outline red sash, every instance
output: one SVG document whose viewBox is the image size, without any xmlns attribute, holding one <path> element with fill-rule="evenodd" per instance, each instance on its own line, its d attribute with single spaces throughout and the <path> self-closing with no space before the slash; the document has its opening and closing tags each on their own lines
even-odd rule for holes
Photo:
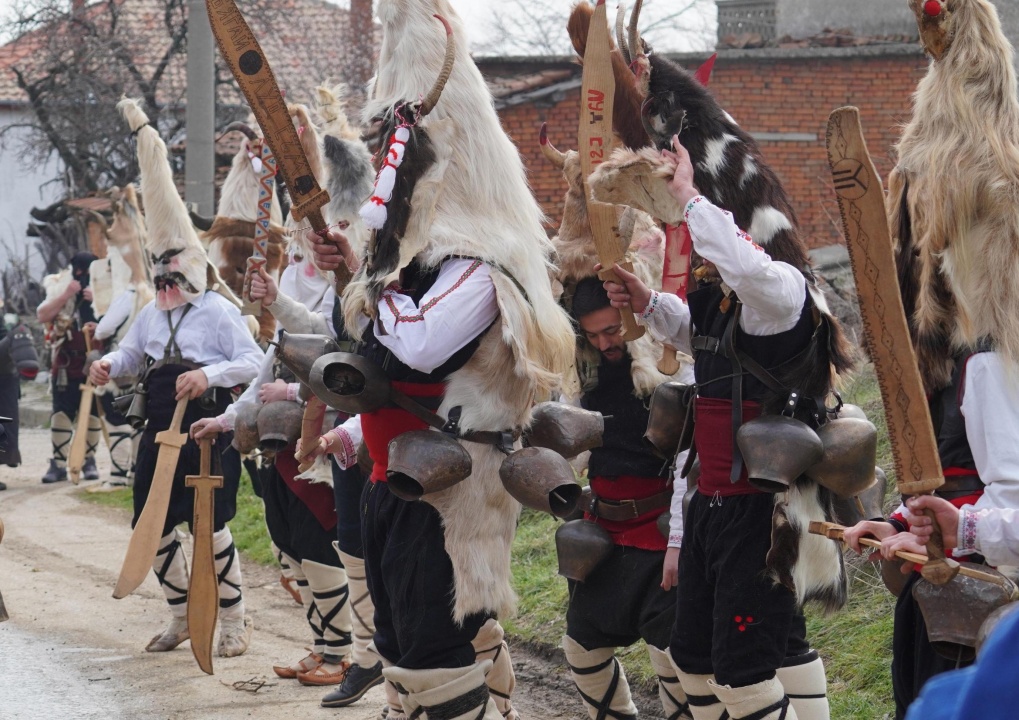
<svg viewBox="0 0 1019 720">
<path fill-rule="evenodd" d="M 694 438 L 700 463 L 701 474 L 698 480 L 698 490 L 702 495 L 713 496 L 717 494 L 722 497 L 762 492 L 749 485 L 747 471 L 744 466 L 738 483 L 732 483 L 730 477 L 733 453 L 732 412 L 732 401 L 697 397 L 695 403 L 695 415 Z M 743 403 L 743 422 L 760 417 L 761 411 L 759 403 L 747 401 Z"/>
<path fill-rule="evenodd" d="M 296 449 L 296 444 L 292 444 L 277 454 L 274 462 L 276 469 L 287 486 L 294 494 L 312 513 L 326 532 L 332 530 L 337 526 L 337 518 L 334 495 L 332 487 L 325 483 L 295 479 L 298 472 L 298 464 L 294 456 Z"/>
<path fill-rule="evenodd" d="M 412 430 L 424 429 L 428 427 L 426 423 L 403 409 L 392 407 L 361 415 L 363 439 L 374 465 L 370 480 L 374 482 L 385 482 L 388 465 L 388 444 L 399 435 Z M 393 381 L 392 387 L 411 397 L 424 398 L 441 398 L 445 391 L 445 383 L 423 384 Z"/>
<path fill-rule="evenodd" d="M 667 540 L 658 529 L 657 524 L 658 517 L 670 509 L 666 507 L 648 512 L 632 520 L 617 522 L 595 517 L 585 513 L 586 519 L 595 521 L 609 532 L 613 541 L 617 545 L 655 551 L 665 551 L 667 547 Z M 611 479 L 596 477 L 591 478 L 590 483 L 593 493 L 600 498 L 611 501 L 632 500 L 639 500 L 659 494 L 666 490 L 668 482 L 665 478 L 645 478 L 630 476 L 618 476 Z"/>
</svg>

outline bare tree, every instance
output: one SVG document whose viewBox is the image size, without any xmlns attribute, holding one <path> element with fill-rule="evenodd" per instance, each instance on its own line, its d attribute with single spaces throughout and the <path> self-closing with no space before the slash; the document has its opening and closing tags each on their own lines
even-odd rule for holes
<svg viewBox="0 0 1019 720">
<path fill-rule="evenodd" d="M 573 54 L 573 49 L 566 31 L 566 24 L 573 3 L 565 0 L 504 0 L 493 10 L 489 25 L 489 39 L 479 44 L 476 50 L 482 55 L 568 56 Z M 711 46 L 713 35 L 706 23 L 704 13 L 713 3 L 708 0 L 684 0 L 678 3 L 673 0 L 645 0 L 642 13 L 641 34 L 653 46 L 669 50 L 700 50 Z M 614 25 L 615 18 L 611 16 L 609 25 Z"/>
</svg>

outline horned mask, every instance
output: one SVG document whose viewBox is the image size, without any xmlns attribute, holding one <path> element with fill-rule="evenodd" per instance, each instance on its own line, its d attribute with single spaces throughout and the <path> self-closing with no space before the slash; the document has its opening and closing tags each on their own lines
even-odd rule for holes
<svg viewBox="0 0 1019 720">
<path fill-rule="evenodd" d="M 954 6 L 960 0 L 907 0 L 916 17 L 919 29 L 921 42 L 925 50 L 936 60 L 940 60 L 949 49 L 954 37 Z"/>
<path fill-rule="evenodd" d="M 118 103 L 118 107 L 136 138 L 141 179 L 140 186 L 146 209 L 147 231 L 147 249 L 152 263 L 157 309 L 168 311 L 193 301 L 207 290 L 207 256 L 193 226 L 187 210 L 176 189 L 165 143 L 150 122 L 138 101 L 125 98 Z"/>
</svg>

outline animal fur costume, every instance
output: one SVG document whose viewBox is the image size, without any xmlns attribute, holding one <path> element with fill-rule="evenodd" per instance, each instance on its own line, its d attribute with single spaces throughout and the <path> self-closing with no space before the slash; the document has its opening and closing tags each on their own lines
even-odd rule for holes
<svg viewBox="0 0 1019 720">
<path fill-rule="evenodd" d="M 396 123 L 393 110 L 415 102 L 440 74 L 447 43 L 434 14 L 447 19 L 457 46 L 451 75 L 434 110 L 419 122 L 414 133 L 424 151 L 405 161 L 399 172 L 415 176 L 412 207 L 407 193 L 389 202 L 391 213 L 406 207 L 405 225 L 394 233 L 392 220 L 371 239 L 364 262 L 342 298 L 348 332 L 357 329 L 360 316 L 374 316 L 382 290 L 415 258 L 423 268 L 435 268 L 448 256 L 476 257 L 491 266 L 501 319 L 482 336 L 480 347 L 465 366 L 450 376 L 439 413 L 445 416 L 451 407 L 462 406 L 461 428 L 466 431 L 526 426 L 533 401 L 549 396 L 573 362 L 574 336 L 569 319 L 553 298 L 549 281 L 551 245 L 542 227 L 542 213 L 528 187 L 520 157 L 501 127 L 484 79 L 471 59 L 464 26 L 447 0 L 380 0 L 376 12 L 384 30 L 378 72 L 364 116 L 369 123 L 384 122 L 383 143 Z M 455 582 L 452 617 L 459 622 L 472 613 L 491 612 L 504 616 L 513 610 L 516 598 L 510 585 L 510 551 L 520 505 L 503 490 L 498 471 L 504 456 L 492 446 L 464 443 L 474 462 L 471 478 L 451 488 L 423 498 L 440 512 L 445 530 L 445 547 L 453 563 Z"/>
<path fill-rule="evenodd" d="M 242 296 L 247 261 L 253 253 L 260 187 L 260 174 L 254 167 L 261 141 L 248 126 L 236 125 L 245 135 L 222 187 L 219 208 L 211 226 L 199 236 L 207 251 L 209 260 L 217 269 L 220 276 L 238 297 Z M 270 213 L 269 243 L 265 271 L 278 281 L 284 262 L 285 231 L 282 225 L 282 214 L 278 199 L 274 192 Z M 262 312 L 259 319 L 259 339 L 270 340 L 275 332 L 276 323 L 270 313 Z"/>
<path fill-rule="evenodd" d="M 579 155 L 576 151 L 560 152 L 548 139 L 543 125 L 540 141 L 543 154 L 562 171 L 568 187 L 564 203 L 563 217 L 558 234 L 553 239 L 558 270 L 554 292 L 562 295 L 562 302 L 569 308 L 574 288 L 581 279 L 594 276 L 592 254 L 594 242 L 589 220 Z M 625 246 L 628 259 L 633 262 L 634 272 L 649 287 L 660 288 L 664 258 L 664 234 L 649 214 L 628 207 L 618 207 L 621 246 Z M 656 386 L 671 379 L 657 370 L 662 346 L 654 341 L 647 333 L 626 346 L 632 360 L 632 374 L 635 393 L 641 397 L 649 397 Z M 582 337 L 577 338 L 577 364 L 599 365 L 599 353 Z M 576 395 L 581 389 L 578 378 L 570 377 L 565 388 L 567 394 Z"/>
<path fill-rule="evenodd" d="M 136 100 L 124 98 L 118 103 L 118 109 L 124 117 L 136 139 L 141 178 L 141 190 L 145 207 L 147 229 L 146 248 L 152 262 L 157 308 L 162 311 L 177 308 L 197 298 L 208 289 L 216 291 L 236 305 L 240 305 L 238 298 L 222 280 L 215 266 L 210 262 L 193 226 L 185 205 L 177 193 L 169 163 L 166 145 Z"/>
<path fill-rule="evenodd" d="M 897 146 L 898 161 L 889 181 L 889 210 L 892 235 L 897 238 L 900 281 L 922 376 L 929 394 L 950 384 L 954 358 L 962 349 L 989 342 L 1014 368 L 1019 360 L 1019 115 L 1012 47 L 1003 33 L 995 6 L 988 0 L 909 1 L 917 17 L 922 45 L 931 57 L 929 69 L 913 96 L 914 110 Z"/>
<path fill-rule="evenodd" d="M 127 185 L 123 189 L 114 187 L 110 192 L 114 219 L 107 229 L 107 257 L 93 262 L 90 267 L 91 285 L 93 289 L 93 307 L 98 317 L 106 315 L 113 300 L 125 292 L 134 292 L 134 300 L 132 312 L 113 338 L 122 337 L 141 308 L 155 297 L 151 279 L 151 267 L 145 252 L 146 230 L 144 217 L 139 206 L 137 194 L 133 185 Z"/>
<path fill-rule="evenodd" d="M 675 133 L 689 152 L 694 169 L 694 184 L 711 202 L 731 212 L 735 220 L 775 260 L 785 262 L 802 271 L 821 323 L 813 341 L 814 349 L 800 366 L 791 368 L 780 381 L 794 380 L 805 396 L 827 398 L 833 389 L 837 374 L 851 367 L 851 355 L 836 319 L 832 317 L 809 266 L 805 244 L 799 236 L 789 198 L 754 141 L 715 100 L 708 89 L 689 72 L 661 56 L 652 54 L 636 64 L 648 71 L 646 100 L 636 111 L 644 113 L 644 125 L 656 145 L 636 151 L 619 149 L 593 173 L 590 184 L 596 200 L 636 207 L 667 223 L 682 223 L 683 213 L 666 186 L 675 173 L 674 163 L 662 157 L 657 147 L 668 147 Z M 805 531 L 810 521 L 823 519 L 829 514 L 830 493 L 813 482 L 803 481 L 786 493 L 776 495 L 776 534 L 768 564 L 777 582 L 795 590 L 799 603 L 816 599 L 830 611 L 842 607 L 846 598 L 846 576 L 838 544 Z M 765 401 L 765 412 L 775 412 L 785 398 L 776 393 Z M 635 82 L 632 78 L 616 77 L 617 85 Z"/>
</svg>

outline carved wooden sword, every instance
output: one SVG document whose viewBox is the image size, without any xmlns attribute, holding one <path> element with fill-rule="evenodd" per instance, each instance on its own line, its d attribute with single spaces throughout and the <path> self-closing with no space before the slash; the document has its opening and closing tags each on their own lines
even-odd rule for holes
<svg viewBox="0 0 1019 720">
<path fill-rule="evenodd" d="M 231 70 L 255 117 L 263 132 L 264 140 L 270 147 L 293 201 L 291 213 L 296 220 L 308 219 L 315 232 L 325 236 L 327 226 L 321 210 L 329 201 L 329 193 L 320 187 L 304 151 L 283 97 L 271 68 L 257 40 L 233 0 L 205 0 L 212 30 L 224 59 Z M 337 294 L 342 293 L 352 276 L 346 263 L 342 262 L 334 272 Z"/>
<path fill-rule="evenodd" d="M 223 476 L 211 476 L 211 437 L 200 438 L 200 474 L 196 476 L 187 476 L 185 480 L 187 486 L 195 489 L 193 524 L 193 548 L 188 596 L 187 621 L 192 651 L 199 666 L 206 674 L 213 674 L 212 648 L 218 613 L 219 595 L 213 548 L 214 514 L 214 490 L 223 487 Z"/>
</svg>

